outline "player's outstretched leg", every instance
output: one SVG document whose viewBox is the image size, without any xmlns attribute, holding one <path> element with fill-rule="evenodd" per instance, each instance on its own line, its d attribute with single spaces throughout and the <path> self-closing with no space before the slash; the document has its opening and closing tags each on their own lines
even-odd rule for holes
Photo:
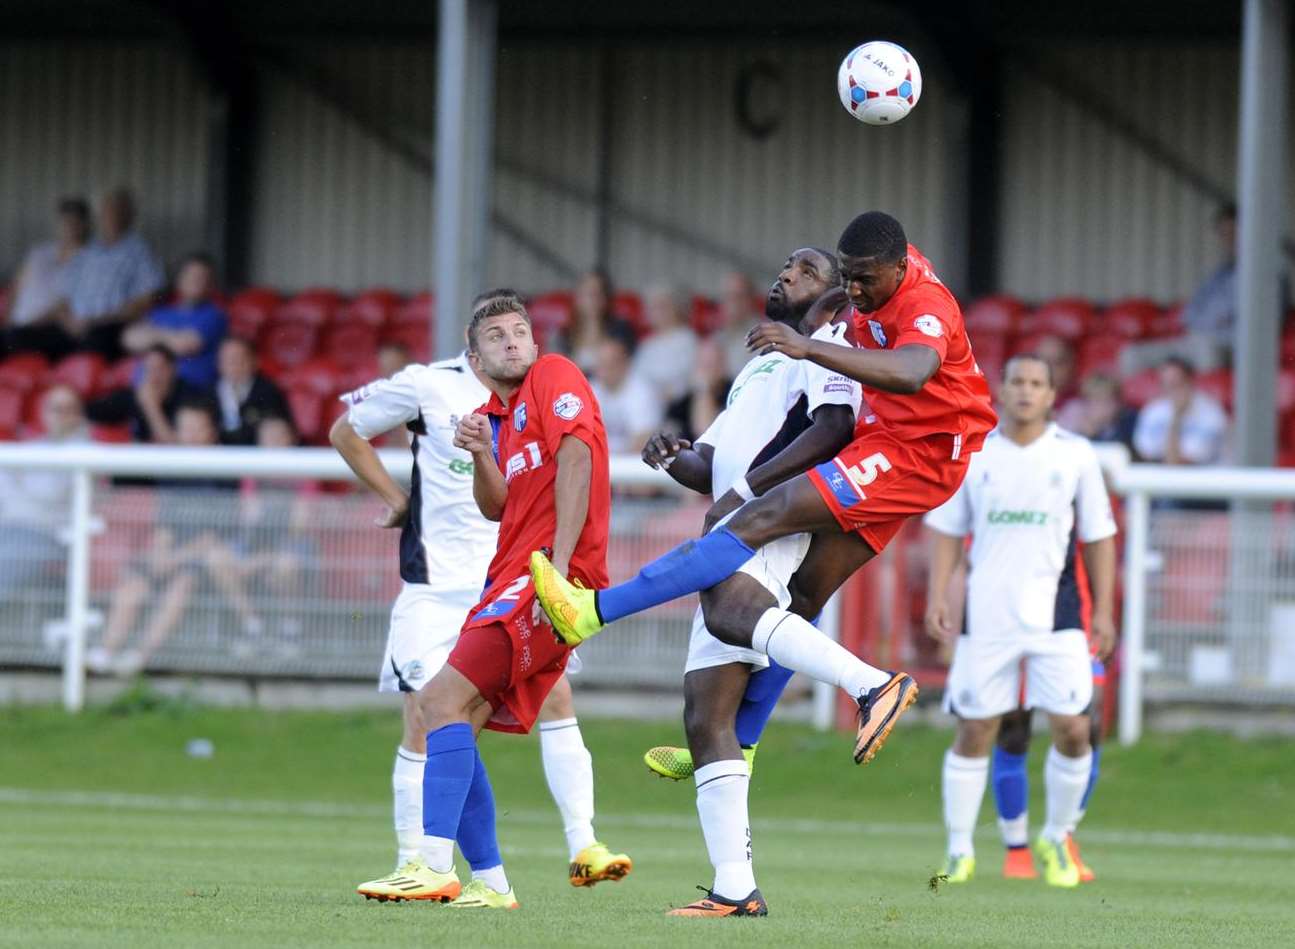
<svg viewBox="0 0 1295 949">
<path fill-rule="evenodd" d="M 973 834 L 989 774 L 989 753 L 998 724 L 998 719 L 965 719 L 959 718 L 954 746 L 945 755 L 942 776 L 942 792 L 945 824 L 948 836 L 946 874 L 949 883 L 966 883 L 974 877 L 975 861 Z"/>
<path fill-rule="evenodd" d="M 596 839 L 593 827 L 594 807 L 594 776 L 591 756 L 584 743 L 575 714 L 570 685 L 564 675 L 549 694 L 540 710 L 539 725 L 542 762 L 547 783 L 561 815 L 569 853 L 568 878 L 572 886 L 587 887 L 606 880 L 619 881 L 629 874 L 633 866 L 629 855 L 614 852 Z"/>
<path fill-rule="evenodd" d="M 697 808 L 714 876 L 706 897 L 669 912 L 674 917 L 767 916 L 767 905 L 755 882 L 752 865 L 751 834 L 748 814 L 749 766 L 742 755 L 734 729 L 735 716 L 747 682 L 749 666 L 742 662 L 690 670 L 685 677 L 685 723 L 690 750 L 699 765 L 694 774 L 697 792 Z"/>
<path fill-rule="evenodd" d="M 735 720 L 735 734 L 752 775 L 756 751 L 764 729 L 781 696 L 794 673 L 771 660 L 769 666 L 751 672 Z M 689 747 L 655 746 L 645 753 L 644 760 L 648 768 L 657 775 L 677 781 L 692 777 L 694 773 L 694 761 Z"/>
<path fill-rule="evenodd" d="M 1005 879 L 1036 879 L 1037 875 L 1029 846 L 1028 809 L 1029 784 L 1027 762 L 1030 734 L 1030 714 L 1027 710 L 1020 709 L 1003 716 L 997 741 L 992 754 L 992 784 L 1000 831 L 1005 848 L 1005 855 L 1002 874 Z"/>
<path fill-rule="evenodd" d="M 756 548 L 775 539 L 797 533 L 825 530 L 840 532 L 838 523 L 807 476 L 802 474 L 746 504 L 726 523 L 698 539 L 687 541 L 648 564 L 632 580 L 598 591 L 582 589 L 559 575 L 543 553 L 536 551 L 529 564 L 537 595 L 559 638 L 572 647 L 596 634 L 608 623 L 688 594 L 706 590 L 732 575 L 753 556 Z"/>
</svg>

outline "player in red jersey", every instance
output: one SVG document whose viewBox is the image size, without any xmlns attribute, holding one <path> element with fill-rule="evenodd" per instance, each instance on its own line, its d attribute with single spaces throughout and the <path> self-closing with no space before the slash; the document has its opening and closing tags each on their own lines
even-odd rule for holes
<svg viewBox="0 0 1295 949">
<path fill-rule="evenodd" d="M 460 889 L 452 864 L 455 839 L 473 867 L 473 878 L 449 905 L 470 908 L 511 908 L 518 905 L 503 870 L 496 842 L 493 795 L 475 740 L 479 728 L 525 733 L 533 726 L 546 696 L 565 671 L 570 651 L 544 625 L 527 570 L 528 553 L 540 547 L 550 550 L 557 569 L 586 585 L 605 585 L 610 496 L 607 444 L 599 406 L 585 377 L 572 362 L 558 355 L 538 356 L 527 311 L 515 294 L 501 293 L 474 311 L 468 331 L 470 361 L 485 377 L 492 396 L 486 405 L 458 422 L 454 443 L 473 455 L 473 494 L 485 517 L 501 522 L 497 552 L 490 565 L 481 601 L 471 610 L 445 666 L 417 696 L 428 735 L 424 779 L 424 832 L 420 866 L 404 870 L 412 885 L 450 897 Z M 630 871 L 630 861 L 616 854 L 619 877 Z"/>
<path fill-rule="evenodd" d="M 805 358 L 863 383 L 871 415 L 863 414 L 853 442 L 837 457 L 758 496 L 740 482 L 725 503 L 740 508 L 726 524 L 648 564 L 633 580 L 607 589 L 583 590 L 566 583 L 538 551 L 530 565 L 538 596 L 558 635 L 573 646 L 596 633 L 608 622 L 700 590 L 707 628 L 723 642 L 764 652 L 781 665 L 844 688 L 860 706 L 854 756 L 860 764 L 872 758 L 918 690 L 910 676 L 874 669 L 815 629 L 809 621 L 848 576 L 882 550 L 908 517 L 925 513 L 950 497 L 962 482 L 969 459 L 996 423 L 988 386 L 975 361 L 958 304 L 892 216 L 873 211 L 857 216 L 842 234 L 837 248 L 843 287 L 827 305 L 850 305 L 857 348 L 825 345 L 776 322 L 761 322 L 747 338 L 752 350 Z M 815 533 L 811 548 L 793 580 L 791 610 L 768 608 L 764 601 L 747 597 L 735 572 L 762 545 L 799 531 Z"/>
</svg>

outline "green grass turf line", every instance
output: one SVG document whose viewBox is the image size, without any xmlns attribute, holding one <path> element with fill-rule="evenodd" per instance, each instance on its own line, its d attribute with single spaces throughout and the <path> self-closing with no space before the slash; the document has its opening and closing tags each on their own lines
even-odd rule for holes
<svg viewBox="0 0 1295 949">
<path fill-rule="evenodd" d="M 1075 892 L 1052 892 L 1040 883 L 1000 880 L 991 803 L 981 808 L 979 878 L 968 887 L 930 886 L 942 858 L 938 771 L 949 733 L 915 727 L 897 732 L 874 764 L 853 766 L 848 737 L 775 726 L 761 746 L 751 804 L 757 875 L 773 912 L 767 920 L 671 920 L 662 911 L 691 900 L 709 875 L 690 786 L 650 777 L 638 756 L 648 745 L 679 738 L 677 723 L 590 721 L 583 726 L 598 776 L 599 831 L 606 842 L 635 856 L 635 871 L 626 882 L 577 891 L 565 883 L 565 848 L 533 738 L 488 735 L 482 743 L 499 799 L 501 844 L 523 910 L 461 917 L 435 906 L 368 904 L 354 894 L 355 883 L 388 870 L 393 854 L 388 808 L 390 763 L 400 727 L 395 712 L 345 714 L 214 710 L 167 703 L 67 716 L 55 709 L 0 710 L 0 799 L 0 946 L 494 946 L 714 944 L 729 945 L 1115 946 L 1274 945 L 1295 929 L 1289 883 L 1295 827 L 1289 782 L 1289 743 L 1208 735 L 1151 736 L 1139 749 L 1108 748 L 1102 780 L 1084 828 L 1099 841 L 1084 846 L 1100 880 Z M 1194 847 L 1177 836 L 1191 833 L 1274 838 L 1275 849 Z M 1041 739 L 1031 763 L 1034 825 L 1042 814 Z M 189 759 L 183 747 L 194 736 L 214 741 L 213 759 Z M 105 792 L 151 796 L 148 807 L 113 806 Z M 217 799 L 229 807 L 174 806 L 178 796 Z M 319 814 L 293 812 L 294 800 L 320 804 Z M 71 790 L 94 792 L 79 805 L 67 802 Z M 1131 833 L 1169 836 L 1147 845 Z"/>
</svg>

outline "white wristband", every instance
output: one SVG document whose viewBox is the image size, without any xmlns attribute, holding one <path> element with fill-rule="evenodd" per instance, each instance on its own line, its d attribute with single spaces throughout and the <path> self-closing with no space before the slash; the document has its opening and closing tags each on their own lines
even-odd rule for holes
<svg viewBox="0 0 1295 949">
<path fill-rule="evenodd" d="M 743 477 L 733 484 L 731 489 L 741 497 L 744 502 L 753 500 L 755 496 L 745 477 Z"/>
</svg>

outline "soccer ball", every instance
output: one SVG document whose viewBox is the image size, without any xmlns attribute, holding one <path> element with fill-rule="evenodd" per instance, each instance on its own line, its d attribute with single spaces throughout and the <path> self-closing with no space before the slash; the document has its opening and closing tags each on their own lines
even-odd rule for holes
<svg viewBox="0 0 1295 949">
<path fill-rule="evenodd" d="M 915 59 L 902 47 L 886 41 L 871 41 L 858 46 L 845 57 L 838 70 L 838 93 L 843 106 L 854 118 L 871 125 L 894 124 L 908 115 L 920 98 L 922 85 L 920 69 Z"/>
</svg>

